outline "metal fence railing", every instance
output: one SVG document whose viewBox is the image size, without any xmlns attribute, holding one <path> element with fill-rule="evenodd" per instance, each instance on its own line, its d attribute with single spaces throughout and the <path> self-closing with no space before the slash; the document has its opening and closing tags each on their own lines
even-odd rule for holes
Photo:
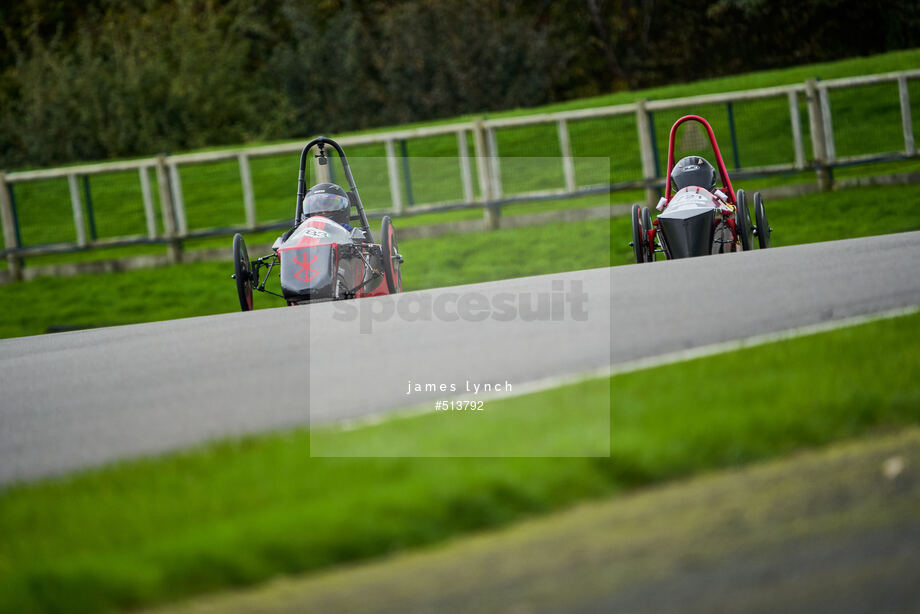
<svg viewBox="0 0 920 614">
<path fill-rule="evenodd" d="M 506 203 L 556 196 L 562 198 L 598 192 L 644 189 L 649 202 L 657 200 L 665 171 L 669 128 L 678 117 L 692 112 L 706 117 L 716 130 L 727 166 L 747 176 L 811 170 L 822 188 L 830 188 L 832 168 L 851 164 L 917 158 L 917 128 L 912 119 L 920 110 L 920 70 L 907 71 L 666 100 L 641 101 L 623 105 L 456 123 L 338 138 L 346 150 L 371 216 L 406 215 L 463 207 L 482 207 L 489 225 L 498 225 L 498 209 Z M 29 255 L 68 252 L 112 246 L 157 243 L 168 245 L 171 259 L 180 259 L 183 239 L 283 227 L 289 224 L 294 207 L 296 157 L 302 142 L 16 172 L 0 173 L 0 222 L 3 228 L 3 252 L 13 279 L 21 276 L 21 259 Z M 679 155 L 706 154 L 709 148 L 702 134 L 691 127 L 681 133 L 678 143 Z M 334 165 L 312 168 L 316 180 L 322 169 L 334 181 L 341 171 Z"/>
</svg>

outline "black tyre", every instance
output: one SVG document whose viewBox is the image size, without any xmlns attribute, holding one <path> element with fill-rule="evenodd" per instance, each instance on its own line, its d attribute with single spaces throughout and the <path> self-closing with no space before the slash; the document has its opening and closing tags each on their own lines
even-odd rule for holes
<svg viewBox="0 0 920 614">
<path fill-rule="evenodd" d="M 242 311 L 249 311 L 253 309 L 253 284 L 251 267 L 246 246 L 242 236 L 238 233 L 234 235 L 233 242 L 234 277 L 236 281 L 237 290 L 241 308 Z"/>
<path fill-rule="evenodd" d="M 640 217 L 640 206 L 634 203 L 631 210 L 632 226 L 632 240 L 631 244 L 634 250 L 634 254 L 637 263 L 641 263 L 645 262 L 644 253 L 645 255 L 643 236 Z"/>
<path fill-rule="evenodd" d="M 720 221 L 716 226 L 713 232 L 713 242 L 711 254 L 730 253 L 733 249 L 731 230 L 726 221 Z"/>
<path fill-rule="evenodd" d="M 756 233 L 760 249 L 770 248 L 771 243 L 771 237 L 772 229 L 769 224 L 760 192 L 755 192 L 754 197 L 754 203 L 756 226 Z"/>
<path fill-rule="evenodd" d="M 382 236 L 381 244 L 383 256 L 383 264 L 384 274 L 389 292 L 391 293 L 397 293 L 401 291 L 401 265 L 403 260 L 398 250 L 398 244 L 394 228 L 389 216 L 384 216 L 382 220 L 381 236 Z"/>
<path fill-rule="evenodd" d="M 738 189 L 736 195 L 735 230 L 740 239 L 743 251 L 748 251 L 753 249 L 753 238 L 750 215 L 747 205 L 745 191 Z"/>
<path fill-rule="evenodd" d="M 656 257 L 654 244 L 649 238 L 649 232 L 653 227 L 650 211 L 648 207 L 642 207 L 641 214 L 643 237 L 643 241 L 645 252 L 645 262 L 654 262 Z"/>
</svg>

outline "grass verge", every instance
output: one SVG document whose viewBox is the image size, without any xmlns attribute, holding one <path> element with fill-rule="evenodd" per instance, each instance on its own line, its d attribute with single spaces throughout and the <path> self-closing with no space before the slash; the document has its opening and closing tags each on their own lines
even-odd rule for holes
<svg viewBox="0 0 920 614">
<path fill-rule="evenodd" d="M 238 305 L 229 262 L 207 262 L 119 273 L 43 279 L 0 286 L 0 303 L 5 307 L 0 323 L 0 338 L 37 334 L 53 329 L 77 328 L 151 321 L 237 311 Z M 605 221 L 579 222 L 402 241 L 399 246 L 405 256 L 404 289 L 413 290 L 631 263 L 632 259 L 630 219 L 624 216 Z M 920 185 L 852 189 L 767 202 L 775 247 L 920 229 Z M 256 294 L 257 309 L 281 305 L 277 298 Z"/>
<path fill-rule="evenodd" d="M 581 505 L 498 530 L 450 541 L 446 544 L 299 577 L 283 578 L 246 590 L 205 596 L 158 610 L 159 614 L 212 614 L 314 612 L 440 612 L 475 611 L 580 612 L 717 612 L 835 612 L 848 610 L 855 603 L 872 603 L 875 611 L 914 613 L 919 550 L 915 547 L 920 521 L 915 511 L 920 503 L 920 427 L 907 427 L 892 434 L 865 437 L 736 470 L 718 472 Z"/>
<path fill-rule="evenodd" d="M 12 487 L 0 496 L 0 612 L 107 611 L 158 603 L 229 587 L 250 585 L 279 574 L 303 572 L 398 551 L 482 528 L 498 526 L 579 501 L 719 467 L 736 465 L 877 430 L 920 422 L 920 356 L 911 340 L 920 337 L 920 318 L 917 314 L 576 385 L 490 404 L 489 411 L 501 412 L 514 403 L 527 403 L 530 416 L 548 435 L 605 387 L 611 394 L 609 458 L 530 458 L 358 459 L 309 457 L 310 432 L 303 430 L 220 443 L 165 457 L 132 461 L 59 479 Z M 345 433 L 353 446 L 371 446 L 394 430 L 414 429 L 417 437 L 434 436 L 449 417 L 454 435 L 475 440 L 483 435 L 475 417 L 429 414 Z M 698 385 L 713 382 L 713 372 L 726 373 L 724 385 Z"/>
</svg>

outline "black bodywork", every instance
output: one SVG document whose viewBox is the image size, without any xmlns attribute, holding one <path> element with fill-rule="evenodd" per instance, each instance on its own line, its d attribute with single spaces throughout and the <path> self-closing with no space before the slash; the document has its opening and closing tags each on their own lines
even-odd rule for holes
<svg viewBox="0 0 920 614">
<path fill-rule="evenodd" d="M 711 253 L 715 234 L 715 208 L 705 211 L 677 212 L 677 215 L 665 217 L 661 216 L 657 218 L 658 226 L 664 250 L 669 258 L 681 258 L 707 255 Z"/>
<path fill-rule="evenodd" d="M 727 252 L 746 251 L 753 249 L 753 236 L 757 236 L 760 248 L 769 247 L 772 229 L 768 222 L 761 195 L 754 193 L 756 225 L 752 222 L 744 190 L 734 191 L 711 125 L 699 115 L 687 115 L 677 120 L 670 130 L 665 195 L 660 199 L 657 208 L 661 212 L 653 222 L 648 208 L 635 203 L 632 208 L 632 245 L 637 263 L 654 261 L 657 253 L 662 252 L 667 259 L 694 257 Z M 688 156 L 675 164 L 675 137 L 679 126 L 688 121 L 697 122 L 705 129 L 717 164 L 715 168 L 701 156 Z M 715 190 L 717 168 L 722 181 L 722 187 Z M 675 186 L 679 190 L 671 196 Z"/>
</svg>

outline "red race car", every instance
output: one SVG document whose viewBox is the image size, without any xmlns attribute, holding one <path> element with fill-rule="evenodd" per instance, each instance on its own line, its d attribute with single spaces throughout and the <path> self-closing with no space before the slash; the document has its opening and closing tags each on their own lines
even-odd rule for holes
<svg viewBox="0 0 920 614">
<path fill-rule="evenodd" d="M 380 243 L 374 242 L 365 211 L 344 152 L 338 143 L 329 138 L 318 137 L 307 144 L 302 151 L 300 161 L 297 200 L 293 226 L 275 241 L 270 255 L 250 261 L 243 237 L 236 233 L 233 242 L 234 273 L 241 309 L 247 311 L 253 309 L 253 290 L 269 293 L 284 299 L 289 305 L 328 300 L 334 300 L 391 294 L 401 292 L 401 266 L 403 259 L 399 252 L 394 228 L 389 216 L 383 216 Z M 348 191 L 333 183 L 320 183 L 307 190 L 305 182 L 305 169 L 308 152 L 314 147 L 318 148 L 317 160 L 321 166 L 328 164 L 325 150 L 327 146 L 335 149 L 340 159 L 349 187 Z M 266 282 L 276 265 L 280 270 L 281 295 L 266 289 Z M 264 276 L 259 275 L 262 268 L 267 269 Z"/>
<path fill-rule="evenodd" d="M 648 207 L 632 206 L 632 245 L 637 263 L 654 261 L 658 252 L 662 252 L 667 259 L 691 257 L 753 249 L 753 236 L 757 237 L 760 249 L 769 247 L 772 230 L 768 223 L 761 193 L 755 192 L 753 198 L 756 223 L 752 223 L 744 190 L 734 191 L 711 126 L 703 117 L 687 114 L 672 125 L 669 142 L 666 194 L 657 205 L 659 214 L 653 222 Z M 722 181 L 722 188 L 716 188 L 716 170 L 704 157 L 688 156 L 675 163 L 674 154 L 677 128 L 689 120 L 699 122 L 706 129 Z"/>
</svg>

